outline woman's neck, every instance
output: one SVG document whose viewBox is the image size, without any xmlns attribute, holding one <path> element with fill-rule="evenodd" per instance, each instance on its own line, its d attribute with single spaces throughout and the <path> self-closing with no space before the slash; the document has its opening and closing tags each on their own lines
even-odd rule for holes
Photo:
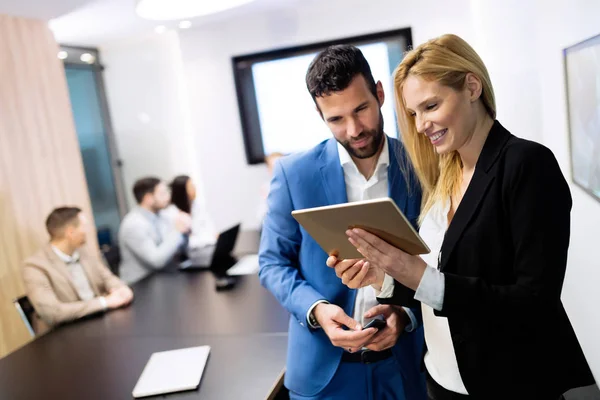
<svg viewBox="0 0 600 400">
<path fill-rule="evenodd" d="M 458 150 L 463 166 L 463 172 L 472 173 L 486 141 L 489 133 L 495 121 L 486 112 L 483 118 L 479 119 L 476 124 L 473 133 L 468 141 Z"/>
</svg>

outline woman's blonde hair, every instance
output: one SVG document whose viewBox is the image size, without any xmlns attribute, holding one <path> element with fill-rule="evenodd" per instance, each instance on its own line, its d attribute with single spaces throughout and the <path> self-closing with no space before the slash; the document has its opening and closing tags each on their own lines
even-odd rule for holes
<svg viewBox="0 0 600 400">
<path fill-rule="evenodd" d="M 442 155 L 438 155 L 427 136 L 417 132 L 414 119 L 408 111 L 402 95 L 403 86 L 408 76 L 416 76 L 429 81 L 434 81 L 457 90 L 463 90 L 467 74 L 471 73 L 478 77 L 482 84 L 481 100 L 488 114 L 495 120 L 496 108 L 493 89 L 488 72 L 481 58 L 467 42 L 454 34 L 447 34 L 430 40 L 405 54 L 404 58 L 394 72 L 394 87 L 399 127 L 403 143 L 422 188 L 423 196 L 421 219 L 436 201 L 451 198 L 458 186 L 462 171 L 462 162 L 457 151 Z"/>
</svg>

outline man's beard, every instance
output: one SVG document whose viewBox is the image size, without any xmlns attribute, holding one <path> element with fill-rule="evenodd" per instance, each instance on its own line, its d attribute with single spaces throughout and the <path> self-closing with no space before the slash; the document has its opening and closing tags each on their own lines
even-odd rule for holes
<svg viewBox="0 0 600 400">
<path fill-rule="evenodd" d="M 379 115 L 379 121 L 376 129 L 362 132 L 359 136 L 348 141 L 338 141 L 348 152 L 353 157 L 360 159 L 366 159 L 375 156 L 381 147 L 384 137 L 383 125 L 384 126 L 382 114 L 380 110 Z M 372 138 L 371 142 L 364 147 L 359 149 L 353 148 L 351 144 L 370 137 Z"/>
</svg>

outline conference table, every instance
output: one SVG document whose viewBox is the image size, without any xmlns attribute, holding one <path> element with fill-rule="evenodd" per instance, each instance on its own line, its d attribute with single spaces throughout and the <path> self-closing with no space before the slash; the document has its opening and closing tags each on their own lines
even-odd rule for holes
<svg viewBox="0 0 600 400">
<path fill-rule="evenodd" d="M 14 400 L 47 399 L 131 399 L 133 389 L 150 355 L 154 352 L 204 345 L 211 345 L 211 352 L 198 390 L 165 395 L 154 398 L 219 400 L 234 399 L 265 399 L 278 380 L 285 365 L 287 342 L 288 314 L 268 291 L 261 286 L 256 275 L 239 276 L 235 287 L 227 291 L 216 291 L 214 276 L 208 271 L 171 271 L 156 274 L 134 285 L 135 300 L 129 307 L 59 327 L 0 360 L 0 399 Z"/>
</svg>

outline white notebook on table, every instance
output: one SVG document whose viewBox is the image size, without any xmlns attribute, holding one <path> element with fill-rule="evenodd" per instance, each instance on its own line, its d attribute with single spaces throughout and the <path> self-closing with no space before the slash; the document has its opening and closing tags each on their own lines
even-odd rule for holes
<svg viewBox="0 0 600 400">
<path fill-rule="evenodd" d="M 259 263 L 258 254 L 253 254 L 249 255 L 246 255 L 239 259 L 235 265 L 230 268 L 227 272 L 228 276 L 250 275 L 258 273 L 259 267 Z"/>
<path fill-rule="evenodd" d="M 210 346 L 201 346 L 153 353 L 145 367 L 132 393 L 135 398 L 151 396 L 181 391 L 192 390 L 196 389 L 199 385 L 210 351 Z"/>
</svg>

